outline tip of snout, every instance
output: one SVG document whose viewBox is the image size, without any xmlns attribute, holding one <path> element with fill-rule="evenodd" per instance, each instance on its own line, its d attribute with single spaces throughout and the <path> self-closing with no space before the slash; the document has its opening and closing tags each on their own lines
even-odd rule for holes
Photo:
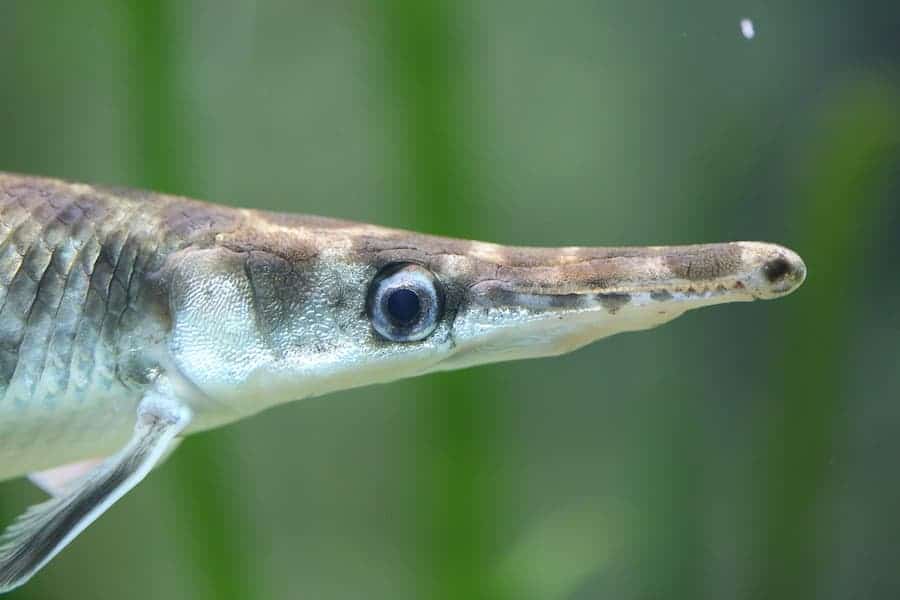
<svg viewBox="0 0 900 600">
<path fill-rule="evenodd" d="M 807 271 L 805 263 L 797 253 L 781 245 L 755 242 L 743 242 L 742 246 L 747 255 L 745 259 L 750 268 L 747 286 L 750 292 L 757 298 L 766 299 L 781 297 L 794 291 L 801 286 L 806 277 Z"/>
</svg>

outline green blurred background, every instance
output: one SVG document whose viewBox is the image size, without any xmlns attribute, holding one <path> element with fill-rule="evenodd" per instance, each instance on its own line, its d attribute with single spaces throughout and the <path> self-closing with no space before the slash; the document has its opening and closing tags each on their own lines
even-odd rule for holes
<svg viewBox="0 0 900 600">
<path fill-rule="evenodd" d="M 659 330 L 613 338 L 565 357 L 497 365 L 337 394 L 281 407 L 244 422 L 189 439 L 169 462 L 89 529 L 14 599 L 213 598 L 415 599 L 899 598 L 900 594 L 900 301 L 900 5 L 894 0 L 703 1 L 288 1 L 4 1 L 0 6 L 0 169 L 159 190 L 244 206 L 312 213 L 511 244 L 618 245 L 757 239 L 788 243 L 806 258 L 810 275 L 804 288 L 784 301 L 719 307 L 689 315 Z M 6 523 L 42 495 L 22 480 L 0 484 L 0 522 Z M 740 19 L 754 19 L 756 38 L 742 37 Z"/>
</svg>

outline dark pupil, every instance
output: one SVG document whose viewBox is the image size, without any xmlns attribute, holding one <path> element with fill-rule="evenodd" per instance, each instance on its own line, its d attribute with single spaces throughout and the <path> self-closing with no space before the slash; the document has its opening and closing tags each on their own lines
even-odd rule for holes
<svg viewBox="0 0 900 600">
<path fill-rule="evenodd" d="M 414 320 L 419 314 L 421 307 L 421 303 L 418 294 L 411 290 L 407 289 L 399 289 L 390 293 L 387 302 L 387 308 L 390 318 L 398 323 L 406 324 Z"/>
</svg>

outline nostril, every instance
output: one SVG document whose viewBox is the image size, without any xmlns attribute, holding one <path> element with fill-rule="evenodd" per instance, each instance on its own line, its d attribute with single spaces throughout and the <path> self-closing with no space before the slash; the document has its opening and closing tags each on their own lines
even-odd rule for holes
<svg viewBox="0 0 900 600">
<path fill-rule="evenodd" d="M 779 257 L 765 263 L 763 267 L 763 274 L 770 283 L 775 283 L 780 281 L 793 271 L 791 265 L 784 257 Z"/>
</svg>

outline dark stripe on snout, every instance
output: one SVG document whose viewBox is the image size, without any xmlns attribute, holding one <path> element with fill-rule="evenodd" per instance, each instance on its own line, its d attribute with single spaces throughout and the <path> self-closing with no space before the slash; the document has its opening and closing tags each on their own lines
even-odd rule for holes
<svg viewBox="0 0 900 600">
<path fill-rule="evenodd" d="M 573 309 L 587 308 L 590 304 L 588 297 L 582 294 L 551 294 L 519 292 L 507 289 L 501 286 L 492 286 L 480 296 L 489 305 L 495 307 L 519 307 L 534 310 Z"/>
</svg>

